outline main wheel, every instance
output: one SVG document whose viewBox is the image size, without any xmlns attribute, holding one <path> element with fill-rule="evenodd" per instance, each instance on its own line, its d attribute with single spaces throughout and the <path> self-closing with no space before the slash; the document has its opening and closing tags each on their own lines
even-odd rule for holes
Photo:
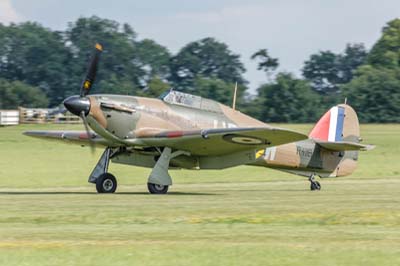
<svg viewBox="0 0 400 266">
<path fill-rule="evenodd" d="M 312 191 L 316 190 L 320 190 L 321 188 L 321 186 L 319 182 L 318 181 L 315 181 L 311 182 L 310 190 L 311 189 Z"/>
<path fill-rule="evenodd" d="M 169 186 L 165 185 L 153 184 L 154 183 L 149 183 L 147 184 L 149 192 L 152 194 L 166 194 L 168 191 Z"/>
<path fill-rule="evenodd" d="M 112 174 L 108 173 L 104 173 L 97 178 L 96 183 L 96 189 L 98 193 L 113 193 L 116 191 L 117 185 L 117 181 L 115 177 Z"/>
</svg>

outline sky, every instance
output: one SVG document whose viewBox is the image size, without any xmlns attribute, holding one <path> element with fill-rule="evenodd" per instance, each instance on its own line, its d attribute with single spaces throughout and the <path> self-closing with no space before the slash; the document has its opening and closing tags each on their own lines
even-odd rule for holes
<svg viewBox="0 0 400 266">
<path fill-rule="evenodd" d="M 132 25 L 140 38 L 150 38 L 167 47 L 174 54 L 187 43 L 206 37 L 213 37 L 227 44 L 234 53 L 239 54 L 247 70 L 245 77 L 250 83 L 250 89 L 254 92 L 256 88 L 267 80 L 265 74 L 257 69 L 257 63 L 250 60 L 250 56 L 259 49 L 267 48 L 271 56 L 280 59 L 280 71 L 292 72 L 299 77 L 304 62 L 311 54 L 324 50 L 342 53 L 347 43 L 364 43 L 369 49 L 379 37 L 383 26 L 389 21 L 400 16 L 400 0 L 394 0 L 245 0 L 156 0 L 116 0 L 112 1 L 92 0 L 0 0 L 0 22 L 7 24 L 11 22 L 35 21 L 51 29 L 62 30 L 79 17 L 95 15 Z"/>
</svg>

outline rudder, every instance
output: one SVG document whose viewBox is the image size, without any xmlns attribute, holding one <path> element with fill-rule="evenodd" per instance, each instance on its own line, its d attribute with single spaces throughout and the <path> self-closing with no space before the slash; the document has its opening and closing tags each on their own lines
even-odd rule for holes
<svg viewBox="0 0 400 266">
<path fill-rule="evenodd" d="M 358 118 L 356 113 L 352 107 L 346 104 L 341 104 L 333 107 L 325 113 L 310 132 L 309 137 L 316 140 L 333 142 L 344 141 L 359 143 L 360 139 L 360 134 L 359 123 Z"/>
</svg>

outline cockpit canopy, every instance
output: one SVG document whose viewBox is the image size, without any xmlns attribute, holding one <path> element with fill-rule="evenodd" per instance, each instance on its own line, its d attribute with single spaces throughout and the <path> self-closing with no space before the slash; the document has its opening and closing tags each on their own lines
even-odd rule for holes
<svg viewBox="0 0 400 266">
<path fill-rule="evenodd" d="M 218 102 L 198 96 L 185 93 L 177 91 L 171 89 L 171 90 L 164 92 L 160 97 L 163 101 L 170 104 L 184 106 L 192 108 L 198 109 L 215 112 L 222 112 L 220 108 L 220 106 Z"/>
</svg>

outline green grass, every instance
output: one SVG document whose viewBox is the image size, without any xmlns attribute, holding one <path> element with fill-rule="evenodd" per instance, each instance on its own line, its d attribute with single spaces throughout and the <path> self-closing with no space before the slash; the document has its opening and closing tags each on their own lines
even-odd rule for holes
<svg viewBox="0 0 400 266">
<path fill-rule="evenodd" d="M 358 169 L 351 177 L 321 180 L 323 191 L 310 192 L 308 183 L 304 178 L 263 168 L 239 167 L 222 171 L 171 171 L 175 183 L 169 195 L 161 196 L 148 195 L 145 185 L 149 170 L 112 164 L 110 170 L 117 176 L 120 186 L 116 195 L 97 195 L 93 186 L 86 182 L 88 176 L 102 151 L 93 156 L 87 148 L 42 141 L 22 136 L 20 132 L 30 129 L 75 129 L 81 126 L 42 125 L 0 128 L 0 265 L 400 265 L 400 134 L 400 125 L 363 125 L 362 131 L 365 142 L 378 145 L 375 150 L 361 154 Z M 310 125 L 279 125 L 305 132 L 310 129 Z"/>
</svg>

